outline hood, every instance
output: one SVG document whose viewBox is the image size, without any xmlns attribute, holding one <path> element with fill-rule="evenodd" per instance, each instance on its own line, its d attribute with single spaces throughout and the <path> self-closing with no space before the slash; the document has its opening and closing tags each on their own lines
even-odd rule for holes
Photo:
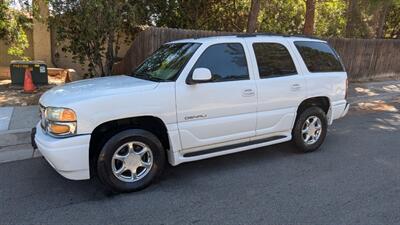
<svg viewBox="0 0 400 225">
<path fill-rule="evenodd" d="M 78 81 L 55 87 L 51 89 L 43 94 L 39 101 L 41 105 L 48 106 L 55 106 L 61 107 L 74 102 L 78 101 L 82 101 L 93 98 L 104 96 L 115 95 L 125 93 L 131 93 L 135 91 L 141 91 L 145 90 L 154 89 L 158 84 L 157 82 L 149 81 L 123 75 L 118 76 L 113 76 L 100 78 L 96 78 Z"/>
</svg>

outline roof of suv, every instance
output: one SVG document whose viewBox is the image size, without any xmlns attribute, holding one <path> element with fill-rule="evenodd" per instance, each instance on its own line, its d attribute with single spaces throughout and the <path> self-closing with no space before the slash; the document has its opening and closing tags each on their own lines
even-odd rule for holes
<svg viewBox="0 0 400 225">
<path fill-rule="evenodd" d="M 258 34 L 249 34 L 229 35 L 213 36 L 207 37 L 184 39 L 179 40 L 170 42 L 168 43 L 178 43 L 191 42 L 204 43 L 215 42 L 232 41 L 245 38 L 253 38 L 263 40 L 270 40 L 281 41 L 285 39 L 287 40 L 296 41 L 307 41 L 326 42 L 326 41 L 318 38 L 305 36 L 296 35 L 292 35 L 270 34 L 266 34 L 260 33 Z"/>
</svg>

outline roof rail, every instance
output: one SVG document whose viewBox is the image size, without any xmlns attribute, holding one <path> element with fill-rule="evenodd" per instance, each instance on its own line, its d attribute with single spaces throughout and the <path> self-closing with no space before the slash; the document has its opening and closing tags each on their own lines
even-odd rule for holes
<svg viewBox="0 0 400 225">
<path fill-rule="evenodd" d="M 248 37 L 263 36 L 287 36 L 287 35 L 275 33 L 245 33 L 236 35 L 238 37 Z"/>
<path fill-rule="evenodd" d="M 314 36 L 302 35 L 290 35 L 286 34 L 270 33 L 246 33 L 237 35 L 235 36 L 239 37 L 248 37 L 265 36 L 272 36 L 289 37 L 298 37 L 314 39 L 319 40 L 324 40 L 322 39 Z"/>
</svg>

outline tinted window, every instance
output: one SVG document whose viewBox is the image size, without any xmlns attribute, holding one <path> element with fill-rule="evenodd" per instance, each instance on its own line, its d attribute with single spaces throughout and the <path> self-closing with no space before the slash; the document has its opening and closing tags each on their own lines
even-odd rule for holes
<svg viewBox="0 0 400 225">
<path fill-rule="evenodd" d="M 248 69 L 245 54 L 242 45 L 237 43 L 227 43 L 225 44 L 219 44 L 213 45 L 207 48 L 200 57 L 193 68 L 193 70 L 196 68 L 207 68 L 211 71 L 212 75 L 212 82 L 229 81 L 238 80 L 249 79 Z"/>
<path fill-rule="evenodd" d="M 297 72 L 293 61 L 287 49 L 283 45 L 275 43 L 254 43 L 253 46 L 257 62 L 260 78 L 266 78 L 284 76 L 297 74 Z"/>
<path fill-rule="evenodd" d="M 344 71 L 344 70 L 338 56 L 336 54 L 330 47 L 328 44 L 322 42 L 300 41 L 298 42 L 294 42 L 301 55 L 307 67 L 310 72 L 331 72 Z"/>
</svg>

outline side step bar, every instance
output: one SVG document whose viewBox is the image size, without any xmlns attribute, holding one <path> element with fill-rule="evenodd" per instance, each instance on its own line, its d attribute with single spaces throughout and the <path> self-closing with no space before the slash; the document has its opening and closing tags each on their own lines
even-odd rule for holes
<svg viewBox="0 0 400 225">
<path fill-rule="evenodd" d="M 198 151 L 194 152 L 190 152 L 183 155 L 185 157 L 192 157 L 196 156 L 205 155 L 217 152 L 224 151 L 237 148 L 253 145 L 262 143 L 267 142 L 269 142 L 285 138 L 288 136 L 278 135 L 280 136 L 274 136 L 262 139 L 255 140 L 247 142 L 229 145 L 227 146 L 223 146 L 215 148 Z"/>
</svg>

